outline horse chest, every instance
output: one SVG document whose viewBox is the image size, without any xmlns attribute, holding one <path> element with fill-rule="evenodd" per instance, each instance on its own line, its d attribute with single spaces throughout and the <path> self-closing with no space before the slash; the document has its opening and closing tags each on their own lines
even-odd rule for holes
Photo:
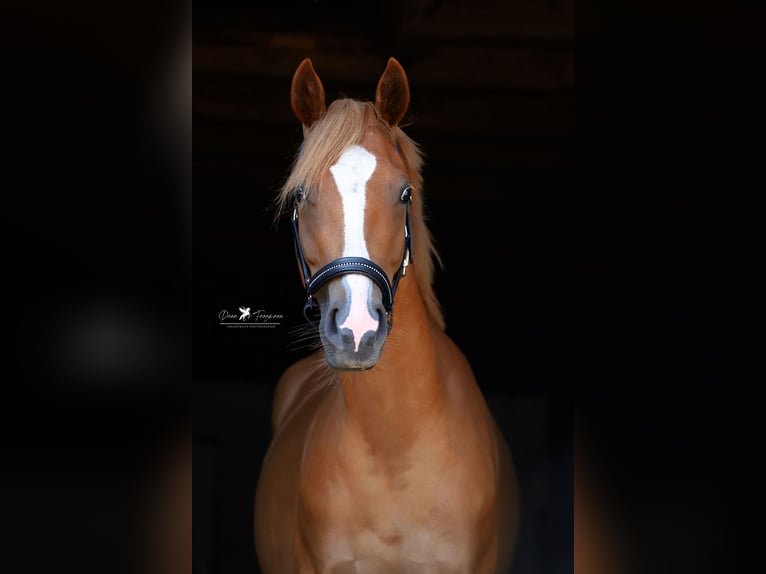
<svg viewBox="0 0 766 574">
<path fill-rule="evenodd" d="M 469 477 L 459 463 L 447 471 L 450 461 L 445 458 L 441 465 L 420 455 L 389 460 L 374 456 L 357 456 L 326 469 L 324 480 L 314 484 L 311 493 L 304 496 L 301 505 L 305 520 L 303 537 L 327 567 L 319 570 L 331 572 L 467 572 L 475 560 L 477 524 L 485 513 L 491 496 L 485 489 L 478 488 L 475 479 Z"/>
</svg>

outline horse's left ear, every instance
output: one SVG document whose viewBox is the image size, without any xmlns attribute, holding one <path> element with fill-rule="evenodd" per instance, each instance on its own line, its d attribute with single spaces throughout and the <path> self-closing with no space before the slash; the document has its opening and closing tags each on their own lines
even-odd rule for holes
<svg viewBox="0 0 766 574">
<path fill-rule="evenodd" d="M 396 59 L 391 57 L 379 81 L 376 92 L 375 102 L 376 108 L 381 117 L 392 127 L 396 126 L 403 118 L 408 108 L 410 100 L 410 92 L 407 78 L 403 68 Z"/>
</svg>

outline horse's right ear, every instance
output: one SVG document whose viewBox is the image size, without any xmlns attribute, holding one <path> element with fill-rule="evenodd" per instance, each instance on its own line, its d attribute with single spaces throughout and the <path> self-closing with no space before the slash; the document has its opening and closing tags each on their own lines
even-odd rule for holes
<svg viewBox="0 0 766 574">
<path fill-rule="evenodd" d="M 323 115 L 326 109 L 325 102 L 325 92 L 319 77 L 315 71 L 310 59 L 306 58 L 301 62 L 293 76 L 291 91 L 291 104 L 293 111 L 304 127 L 304 132 Z"/>
</svg>

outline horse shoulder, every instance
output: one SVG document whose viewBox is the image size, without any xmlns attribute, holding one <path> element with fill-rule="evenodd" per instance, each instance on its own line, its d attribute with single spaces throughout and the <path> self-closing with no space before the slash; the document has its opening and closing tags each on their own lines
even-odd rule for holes
<svg viewBox="0 0 766 574">
<path fill-rule="evenodd" d="M 491 417 L 484 398 L 480 390 L 469 362 L 464 354 L 449 336 L 444 334 L 440 341 L 441 352 L 440 363 L 443 372 L 442 379 L 446 395 L 451 403 L 459 407 L 459 413 L 464 415 L 458 419 L 470 418 L 472 423 L 485 422 L 491 427 Z"/>
<path fill-rule="evenodd" d="M 317 352 L 294 363 L 285 370 L 278 381 L 275 391 L 272 412 L 272 428 L 275 435 L 292 416 L 301 405 L 311 394 L 309 388 L 313 382 L 312 376 L 316 371 L 315 364 L 321 358 Z"/>
<path fill-rule="evenodd" d="M 446 375 L 444 379 L 445 389 L 450 402 L 456 409 L 460 416 L 455 417 L 464 425 L 464 435 L 474 447 L 471 452 L 473 456 L 477 456 L 485 462 L 474 461 L 474 468 L 486 468 L 485 478 L 495 485 L 491 489 L 494 501 L 492 505 L 494 509 L 497 546 L 493 553 L 502 572 L 509 565 L 514 549 L 518 530 L 519 512 L 519 502 L 518 483 L 511 452 L 501 431 L 491 414 L 466 357 L 453 341 L 445 334 L 443 344 L 443 349 L 448 357 Z M 483 443 L 486 448 L 474 448 Z"/>
</svg>

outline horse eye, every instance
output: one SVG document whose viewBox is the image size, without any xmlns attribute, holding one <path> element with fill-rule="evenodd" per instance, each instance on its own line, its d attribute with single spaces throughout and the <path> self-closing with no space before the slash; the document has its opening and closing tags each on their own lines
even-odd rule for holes
<svg viewBox="0 0 766 574">
<path fill-rule="evenodd" d="M 299 187 L 295 192 L 294 198 L 294 202 L 296 206 L 302 204 L 305 199 L 305 191 L 303 187 Z"/>
<path fill-rule="evenodd" d="M 400 202 L 405 203 L 410 203 L 412 200 L 412 189 L 410 186 L 406 186 L 401 193 L 400 198 Z"/>
</svg>

